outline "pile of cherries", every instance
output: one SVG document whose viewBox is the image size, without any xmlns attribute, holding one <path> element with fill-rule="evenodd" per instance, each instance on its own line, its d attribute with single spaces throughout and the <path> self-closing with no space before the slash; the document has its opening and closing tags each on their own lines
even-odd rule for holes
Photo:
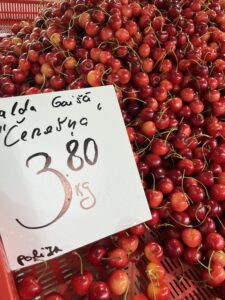
<svg viewBox="0 0 225 300">
<path fill-rule="evenodd" d="M 49 4 L 34 21 L 32 25 L 24 22 L 12 26 L 13 35 L 0 41 L 0 96 L 5 97 L 50 92 L 54 91 L 112 84 L 114 85 L 137 165 L 152 214 L 152 219 L 129 230 L 127 239 L 137 241 L 139 236 L 146 234 L 146 227 L 152 231 L 160 229 L 165 236 L 165 254 L 169 257 L 200 269 L 203 283 L 216 289 L 225 297 L 225 212 L 225 43 L 225 0 L 154 0 L 150 1 L 116 0 L 68 0 Z M 108 264 L 119 269 L 111 274 L 108 283 L 93 282 L 90 274 L 83 273 L 87 281 L 87 289 L 91 300 L 109 299 L 98 294 L 111 292 L 117 295 L 126 294 L 129 287 L 129 280 L 123 270 L 130 259 L 130 250 L 125 249 L 118 239 L 118 247 L 112 250 L 117 253 L 115 258 L 110 252 L 105 256 L 109 258 Z M 165 282 L 160 283 L 162 270 L 157 273 L 147 270 L 146 276 L 152 278 L 150 283 L 153 287 L 148 289 L 148 298 L 156 300 L 169 298 Z M 115 283 L 117 277 L 121 278 L 119 292 Z M 72 284 L 77 293 L 76 279 Z M 143 295 L 134 300 L 146 299 Z"/>
</svg>

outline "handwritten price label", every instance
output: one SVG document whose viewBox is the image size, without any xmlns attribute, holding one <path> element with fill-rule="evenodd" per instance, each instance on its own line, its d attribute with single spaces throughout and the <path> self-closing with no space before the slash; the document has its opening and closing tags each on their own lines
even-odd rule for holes
<svg viewBox="0 0 225 300">
<path fill-rule="evenodd" d="M 0 106 L 0 158 L 1 168 L 0 195 L 1 199 L 0 220 L 0 231 L 9 261 L 11 269 L 21 268 L 35 263 L 35 258 L 39 256 L 49 259 L 57 256 L 147 220 L 151 217 L 127 135 L 114 89 L 111 85 L 106 87 L 93 88 L 1 99 Z"/>
</svg>

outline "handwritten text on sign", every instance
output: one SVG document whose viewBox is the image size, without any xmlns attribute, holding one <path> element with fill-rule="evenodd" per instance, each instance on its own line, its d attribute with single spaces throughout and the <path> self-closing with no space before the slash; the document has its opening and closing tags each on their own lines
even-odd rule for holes
<svg viewBox="0 0 225 300">
<path fill-rule="evenodd" d="M 150 213 L 131 150 L 115 92 L 112 86 L 101 87 L 12 98 L 0 99 L 0 161 L 1 165 L 0 198 L 0 231 L 4 244 L 11 268 L 14 269 L 33 264 L 35 259 L 41 255 L 47 259 L 57 256 L 149 219 Z"/>
</svg>

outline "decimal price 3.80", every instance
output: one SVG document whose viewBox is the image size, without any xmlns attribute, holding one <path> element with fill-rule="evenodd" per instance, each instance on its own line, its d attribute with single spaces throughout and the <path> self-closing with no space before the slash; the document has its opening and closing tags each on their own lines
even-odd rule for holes
<svg viewBox="0 0 225 300">
<path fill-rule="evenodd" d="M 46 224 L 39 226 L 28 226 L 23 223 L 18 219 L 15 220 L 23 227 L 29 229 L 38 229 L 46 227 L 52 224 L 62 217 L 66 212 L 69 208 L 71 203 L 72 197 L 72 189 L 71 185 L 65 176 L 59 171 L 51 167 L 52 163 L 51 156 L 44 152 L 38 152 L 28 157 L 26 161 L 26 165 L 29 169 L 30 162 L 38 157 L 44 157 L 44 165 L 36 174 L 38 175 L 49 172 L 54 174 L 59 180 L 64 190 L 64 199 L 62 207 L 57 216 L 52 220 Z M 77 153 L 80 146 L 78 140 L 73 139 L 66 144 L 66 149 L 69 154 L 67 161 L 68 167 L 73 171 L 79 171 L 84 167 L 85 163 L 91 166 L 95 165 L 98 159 L 98 148 L 97 144 L 94 139 L 90 138 L 85 138 L 83 145 L 83 156 L 78 155 Z M 84 203 L 88 196 L 82 200 L 81 208 L 85 209 L 89 209 L 94 206 L 96 201 L 95 197 L 93 197 L 93 202 L 86 207 Z M 89 151 L 88 151 L 91 146 L 94 148 L 93 157 L 90 157 Z M 84 184 L 82 185 L 88 189 Z M 89 190 L 90 194 L 93 193 Z"/>
</svg>

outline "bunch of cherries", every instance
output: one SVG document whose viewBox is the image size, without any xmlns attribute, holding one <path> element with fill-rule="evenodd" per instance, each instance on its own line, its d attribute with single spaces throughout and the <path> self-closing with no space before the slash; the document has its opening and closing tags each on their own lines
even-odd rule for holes
<svg viewBox="0 0 225 300">
<path fill-rule="evenodd" d="M 149 1 L 117 0 L 65 0 L 64 2 L 50 3 L 31 24 L 24 22 L 12 25 L 13 35 L 0 41 L 0 96 L 4 97 L 33 94 L 103 85 L 114 85 L 137 165 L 152 214 L 152 219 L 129 230 L 129 238 L 135 239 L 146 233 L 146 226 L 151 230 L 160 230 L 166 236 L 165 254 L 172 259 L 177 259 L 189 265 L 201 268 L 202 282 L 220 291 L 225 296 L 225 212 L 225 27 L 225 2 L 221 0 L 155 0 Z M 101 299 L 97 291 L 104 291 L 108 295 L 110 290 L 117 295 L 126 294 L 129 288 L 129 280 L 123 270 L 130 258 L 129 251 L 118 244 L 118 248 L 111 250 L 117 253 L 117 258 L 107 260 L 108 264 L 119 269 L 111 274 L 108 284 L 100 282 L 93 282 L 90 274 L 80 274 L 86 278 L 90 300 Z M 160 281 L 160 274 L 147 270 L 146 275 L 150 274 L 152 287 L 148 289 L 148 299 L 168 299 L 167 295 L 160 297 L 160 291 L 168 289 Z M 121 278 L 120 292 L 116 283 L 117 276 Z M 72 284 L 76 292 L 76 279 Z M 143 295 L 136 299 L 146 299 Z"/>
<path fill-rule="evenodd" d="M 121 296 L 124 300 L 128 299 L 129 288 L 131 283 L 126 269 L 129 265 L 129 262 L 135 264 L 139 262 L 144 255 L 148 262 L 144 270 L 145 276 L 149 281 L 146 294 L 141 292 L 135 295 L 131 295 L 133 300 L 152 300 L 159 299 L 164 300 L 169 299 L 170 293 L 169 288 L 164 280 L 166 272 L 160 262 L 164 256 L 163 248 L 156 241 L 150 241 L 142 248 L 139 242 L 139 238 L 142 233 L 132 234 L 132 228 L 129 233 L 121 232 L 113 237 L 113 246 L 105 245 L 98 243 L 90 247 L 87 255 L 88 269 L 84 269 L 82 256 L 76 251 L 71 253 L 80 259 L 80 269 L 70 280 L 69 285 L 72 289 L 74 294 L 80 297 L 88 296 L 89 300 L 110 300 L 112 296 Z M 23 300 L 29 300 L 33 299 L 41 294 L 43 290 L 41 279 L 45 272 L 45 269 L 39 277 L 32 275 L 27 275 L 19 282 L 18 287 L 19 293 Z M 100 268 L 111 270 L 109 274 L 104 274 L 104 279 L 94 278 L 93 271 L 90 270 L 90 265 L 94 266 L 97 270 Z M 66 300 L 63 295 L 58 292 L 52 292 L 44 297 L 44 300 Z"/>
</svg>

